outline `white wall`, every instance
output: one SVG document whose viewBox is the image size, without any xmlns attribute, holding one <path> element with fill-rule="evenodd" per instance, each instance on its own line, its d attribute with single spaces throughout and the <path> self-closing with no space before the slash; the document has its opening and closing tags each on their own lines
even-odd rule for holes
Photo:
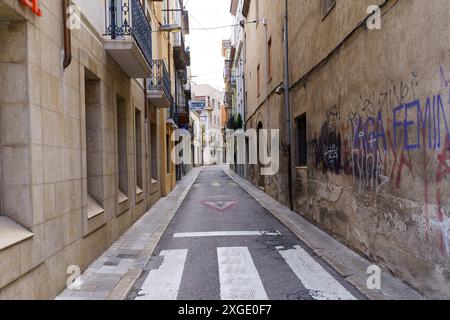
<svg viewBox="0 0 450 320">
<path fill-rule="evenodd" d="M 101 34 L 105 34 L 105 5 L 107 0 L 73 0 L 74 4 L 79 5 L 82 13 L 88 20 L 93 27 Z"/>
</svg>

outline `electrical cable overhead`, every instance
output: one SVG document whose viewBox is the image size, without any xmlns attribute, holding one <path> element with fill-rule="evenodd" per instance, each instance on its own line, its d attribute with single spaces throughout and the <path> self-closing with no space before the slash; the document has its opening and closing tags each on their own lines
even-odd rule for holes
<svg viewBox="0 0 450 320">
<path fill-rule="evenodd" d="M 240 24 L 234 24 L 221 26 L 211 27 L 194 28 L 190 28 L 190 30 L 199 31 L 204 31 L 220 29 L 228 28 L 245 25 L 248 24 L 253 24 L 257 22 L 258 21 L 252 21 L 248 22 L 244 22 Z"/>
</svg>

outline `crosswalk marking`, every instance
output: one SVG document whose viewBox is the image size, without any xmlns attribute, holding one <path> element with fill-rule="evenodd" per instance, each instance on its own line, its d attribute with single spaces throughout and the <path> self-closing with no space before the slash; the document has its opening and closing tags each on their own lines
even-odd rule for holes
<svg viewBox="0 0 450 320">
<path fill-rule="evenodd" d="M 294 249 L 286 249 L 283 247 L 277 247 L 277 250 L 300 280 L 306 288 L 309 290 L 312 297 L 317 300 L 355 300 L 356 298 L 351 294 L 331 275 L 318 263 L 302 248 L 299 246 L 294 246 Z"/>
<path fill-rule="evenodd" d="M 175 238 L 186 238 L 207 237 L 215 237 L 238 236 L 278 236 L 282 235 L 278 232 L 258 231 L 219 231 L 215 232 L 200 232 L 180 233 L 176 233 L 172 236 Z"/>
<path fill-rule="evenodd" d="M 247 247 L 230 247 L 226 248 L 217 248 L 220 283 L 220 292 L 222 300 L 268 300 L 267 294 L 264 288 L 258 272 Z"/>
<path fill-rule="evenodd" d="M 213 187 L 221 187 L 221 184 L 218 182 L 212 182 L 211 185 Z"/>
<path fill-rule="evenodd" d="M 158 269 L 152 270 L 150 272 L 145 280 L 136 300 L 176 300 L 178 295 L 187 255 L 188 250 L 169 250 L 160 252 L 160 256 L 165 257 L 161 265 Z"/>
</svg>

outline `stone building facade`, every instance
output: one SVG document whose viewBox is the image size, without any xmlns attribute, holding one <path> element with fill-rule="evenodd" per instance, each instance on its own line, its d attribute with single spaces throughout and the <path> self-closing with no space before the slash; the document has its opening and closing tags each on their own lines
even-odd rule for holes
<svg viewBox="0 0 450 320">
<path fill-rule="evenodd" d="M 173 38 L 169 32 L 159 32 L 163 6 L 169 7 L 175 3 L 132 0 L 118 0 L 115 7 L 108 1 L 77 0 L 71 1 L 38 1 L 39 11 L 16 0 L 5 0 L 0 3 L 0 37 L 3 44 L 0 50 L 0 66 L 3 85 L 0 90 L 0 270 L 0 299 L 13 298 L 49 299 L 55 296 L 66 287 L 68 266 L 78 266 L 82 271 L 118 238 L 162 196 L 167 195 L 175 186 L 175 166 L 166 157 L 174 143 L 167 137 L 177 125 L 171 119 L 172 97 L 174 93 L 175 76 Z M 156 73 L 155 60 L 162 60 L 169 66 L 167 72 Z M 125 14 L 133 15 L 133 34 L 129 33 L 124 19 Z M 119 9 L 126 4 L 129 13 L 116 11 L 114 25 L 111 12 Z M 76 18 L 77 7 L 65 10 L 68 5 L 78 5 L 81 10 L 81 19 Z M 73 28 L 65 28 L 67 18 L 72 19 Z M 169 83 L 167 90 L 159 83 Z"/>
<path fill-rule="evenodd" d="M 289 89 L 292 144 L 288 144 L 288 131 L 284 94 L 284 25 L 285 1 L 243 0 L 239 6 L 245 19 L 244 32 L 246 50 L 245 65 L 245 85 L 247 97 L 245 120 L 248 128 L 280 129 L 281 169 L 276 176 L 260 176 L 259 166 L 248 166 L 248 178 L 270 195 L 293 209 L 347 245 L 407 282 L 429 297 L 450 298 L 450 168 L 450 40 L 448 36 L 450 8 L 447 0 L 311 1 L 288 0 Z M 374 28 L 377 17 L 381 18 L 381 29 Z M 379 5 L 379 15 L 370 5 Z"/>
</svg>

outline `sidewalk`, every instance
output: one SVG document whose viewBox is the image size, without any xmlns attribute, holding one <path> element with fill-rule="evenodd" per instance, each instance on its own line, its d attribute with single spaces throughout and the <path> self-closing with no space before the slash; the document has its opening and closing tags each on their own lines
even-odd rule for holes
<svg viewBox="0 0 450 320">
<path fill-rule="evenodd" d="M 60 300 L 119 300 L 124 299 L 133 284 L 141 274 L 159 240 L 186 196 L 201 170 L 195 167 L 186 175 L 169 196 L 162 198 L 146 213 L 118 240 L 80 276 L 81 286 L 75 290 L 66 289 L 55 299 Z"/>
<path fill-rule="evenodd" d="M 287 227 L 314 252 L 331 266 L 350 283 L 354 286 L 370 300 L 420 300 L 425 299 L 422 295 L 405 283 L 394 277 L 382 269 L 381 290 L 369 290 L 367 287 L 367 280 L 369 276 L 366 272 L 368 267 L 373 264 L 327 234 L 303 218 L 297 213 L 282 205 L 245 179 L 238 175 L 229 168 L 224 168 L 225 173 L 238 184 Z"/>
</svg>

